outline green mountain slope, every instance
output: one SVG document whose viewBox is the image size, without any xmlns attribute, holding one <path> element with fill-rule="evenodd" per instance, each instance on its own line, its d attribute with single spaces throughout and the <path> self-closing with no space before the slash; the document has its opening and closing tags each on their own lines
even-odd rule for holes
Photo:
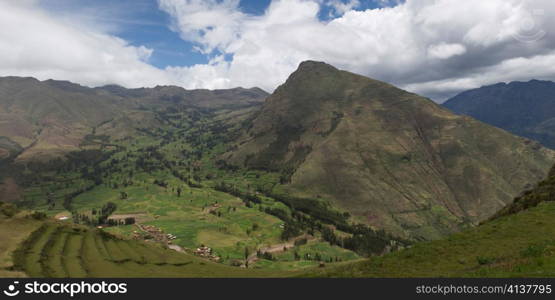
<svg viewBox="0 0 555 300">
<path fill-rule="evenodd" d="M 456 231 L 471 223 L 475 224 L 489 217 L 508 203 L 526 186 L 530 186 L 544 177 L 553 161 L 553 152 L 503 131 L 470 118 L 456 115 L 429 100 L 378 81 L 337 69 L 327 64 L 309 61 L 301 64 L 296 72 L 268 98 L 261 110 L 244 124 L 244 132 L 227 154 L 222 157 L 232 164 L 281 172 L 285 191 L 301 197 L 330 199 L 334 205 L 349 212 L 359 220 L 403 237 L 419 239 L 437 238 Z"/>
<path fill-rule="evenodd" d="M 459 114 L 468 115 L 484 122 L 504 129 L 517 135 L 536 140 L 548 147 L 555 148 L 555 82 L 532 80 L 528 82 L 521 82 L 501 83 L 463 92 L 445 102 L 444 106 Z"/>
<path fill-rule="evenodd" d="M 514 204 L 509 205 L 506 210 L 497 217 L 475 228 L 454 234 L 442 240 L 415 244 L 412 248 L 383 256 L 370 259 L 362 263 L 347 264 L 340 267 L 312 271 L 305 276 L 356 277 L 551 277 L 555 276 L 555 210 L 555 200 L 552 196 L 555 189 L 555 173 L 522 196 L 516 199 Z M 526 201 L 529 205 L 523 206 Z"/>
</svg>

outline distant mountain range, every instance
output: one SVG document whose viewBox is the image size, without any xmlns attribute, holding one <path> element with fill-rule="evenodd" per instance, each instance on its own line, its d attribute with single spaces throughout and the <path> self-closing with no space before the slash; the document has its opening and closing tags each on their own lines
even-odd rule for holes
<svg viewBox="0 0 555 300">
<path fill-rule="evenodd" d="M 520 136 L 535 140 L 550 148 L 555 149 L 555 82 L 532 80 L 527 82 L 500 83 L 463 92 L 447 101 L 442 105 L 458 114 L 467 115 Z"/>
<path fill-rule="evenodd" d="M 469 117 L 458 116 L 429 100 L 382 82 L 337 69 L 324 63 L 309 61 L 301 64 L 296 72 L 268 98 L 262 107 L 245 126 L 243 134 L 224 158 L 239 166 L 281 172 L 286 192 L 300 196 L 332 199 L 333 204 L 348 211 L 358 219 L 380 228 L 385 228 L 397 235 L 428 239 L 441 236 L 485 219 L 509 203 L 521 190 L 543 178 L 554 161 L 552 151 Z"/>
<path fill-rule="evenodd" d="M 90 88 L 69 82 L 52 80 L 40 81 L 33 78 L 9 77 L 0 77 L 0 160 L 17 156 L 17 160 L 40 159 L 45 160 L 62 155 L 70 151 L 79 150 L 87 135 L 104 135 L 114 138 L 120 138 L 132 135 L 137 128 L 159 126 L 158 122 L 151 110 L 158 107 L 179 106 L 200 109 L 236 109 L 260 105 L 268 94 L 259 88 L 248 89 L 240 88 L 225 90 L 187 90 L 174 86 L 160 86 L 153 88 L 128 89 L 113 85 L 96 88 Z"/>
</svg>

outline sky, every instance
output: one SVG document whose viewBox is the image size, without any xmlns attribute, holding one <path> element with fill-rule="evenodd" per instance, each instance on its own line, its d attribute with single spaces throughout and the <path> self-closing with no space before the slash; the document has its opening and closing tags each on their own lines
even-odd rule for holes
<svg viewBox="0 0 555 300">
<path fill-rule="evenodd" d="M 555 36 L 553 31 L 555 20 L 555 1 L 547 0 L 209 0 L 0 0 L 0 76 L 31 76 L 43 80 L 50 79 L 67 80 L 88 86 L 115 84 L 130 88 L 164 85 L 177 85 L 188 89 L 205 88 L 259 87 L 271 92 L 286 80 L 303 60 L 323 61 L 340 68 L 390 83 L 440 102 L 461 91 L 499 82 L 526 81 L 533 79 L 555 80 Z"/>
</svg>

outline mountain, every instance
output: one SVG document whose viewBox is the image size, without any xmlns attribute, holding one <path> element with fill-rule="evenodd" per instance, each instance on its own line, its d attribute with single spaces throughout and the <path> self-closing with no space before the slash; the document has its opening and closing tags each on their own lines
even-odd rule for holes
<svg viewBox="0 0 555 300">
<path fill-rule="evenodd" d="M 254 169 L 263 169 L 281 172 L 284 192 L 303 198 L 328 199 L 333 205 L 350 213 L 355 219 L 388 231 L 398 236 L 416 239 L 431 239 L 440 237 L 486 219 L 509 203 L 520 191 L 542 179 L 554 161 L 554 152 L 529 141 L 469 117 L 457 115 L 427 99 L 397 88 L 389 84 L 337 69 L 322 62 L 307 61 L 300 64 L 299 68 L 266 101 L 261 109 L 243 124 L 243 133 L 222 157 L 229 163 Z"/>
<path fill-rule="evenodd" d="M 309 271 L 305 276 L 352 277 L 507 277 L 555 277 L 555 258 L 553 251 L 555 244 L 552 238 L 555 232 L 555 167 L 547 178 L 518 197 L 495 217 L 475 228 L 469 229 L 440 240 L 415 244 L 411 248 L 361 262 L 323 269 Z"/>
<path fill-rule="evenodd" d="M 96 88 L 90 88 L 69 82 L 52 80 L 40 81 L 33 78 L 9 77 L 0 77 L 0 160 L 17 157 L 19 161 L 33 159 L 47 160 L 81 148 L 87 137 L 102 136 L 121 138 L 132 135 L 138 127 L 155 127 L 161 125 L 154 112 L 163 108 L 180 106 L 197 109 L 238 109 L 260 105 L 268 93 L 256 88 L 250 89 L 237 88 L 226 90 L 187 90 L 173 86 L 161 86 L 153 88 L 128 89 L 118 86 L 107 86 Z"/>
<path fill-rule="evenodd" d="M 527 82 L 500 83 L 463 92 L 447 101 L 442 105 L 458 114 L 468 115 L 489 124 L 506 130 L 520 136 L 535 140 L 550 148 L 555 149 L 555 82 L 532 80 Z"/>
<path fill-rule="evenodd" d="M 90 133 L 93 127 L 116 117 L 125 103 L 115 98 L 99 97 L 90 89 L 66 82 L 47 81 L 41 82 L 33 78 L 4 77 L 0 79 L 0 136 L 4 141 L 0 146 L 4 149 L 18 155 L 22 159 L 33 157 L 49 157 L 58 155 L 62 152 L 76 150 L 85 135 Z"/>
</svg>

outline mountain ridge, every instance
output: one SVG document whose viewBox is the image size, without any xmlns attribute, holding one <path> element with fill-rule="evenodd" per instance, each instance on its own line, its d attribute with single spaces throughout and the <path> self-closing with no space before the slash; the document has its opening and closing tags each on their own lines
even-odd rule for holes
<svg viewBox="0 0 555 300">
<path fill-rule="evenodd" d="M 443 106 L 458 114 L 468 115 L 489 124 L 506 130 L 514 134 L 538 141 L 549 148 L 555 148 L 555 82 L 534 79 L 526 82 L 517 81 L 508 83 L 500 83 L 466 91 L 461 93 L 446 101 Z"/>
<path fill-rule="evenodd" d="M 155 111 L 172 106 L 180 106 L 189 108 L 210 110 L 219 109 L 240 109 L 260 105 L 268 94 L 259 88 L 244 89 L 238 88 L 223 90 L 188 90 L 175 86 L 160 86 L 155 88 L 127 89 L 113 85 L 97 88 L 90 88 L 68 81 L 51 79 L 42 81 L 32 77 L 23 77 L 9 76 L 0 78 L 0 136 L 5 141 L 0 143 L 0 159 L 17 156 L 18 160 L 40 159 L 45 160 L 62 155 L 67 152 L 79 150 L 86 135 L 103 134 L 119 138 L 132 134 L 133 129 L 147 125 L 156 126 Z M 127 128 L 116 128 L 119 125 Z"/>
</svg>

